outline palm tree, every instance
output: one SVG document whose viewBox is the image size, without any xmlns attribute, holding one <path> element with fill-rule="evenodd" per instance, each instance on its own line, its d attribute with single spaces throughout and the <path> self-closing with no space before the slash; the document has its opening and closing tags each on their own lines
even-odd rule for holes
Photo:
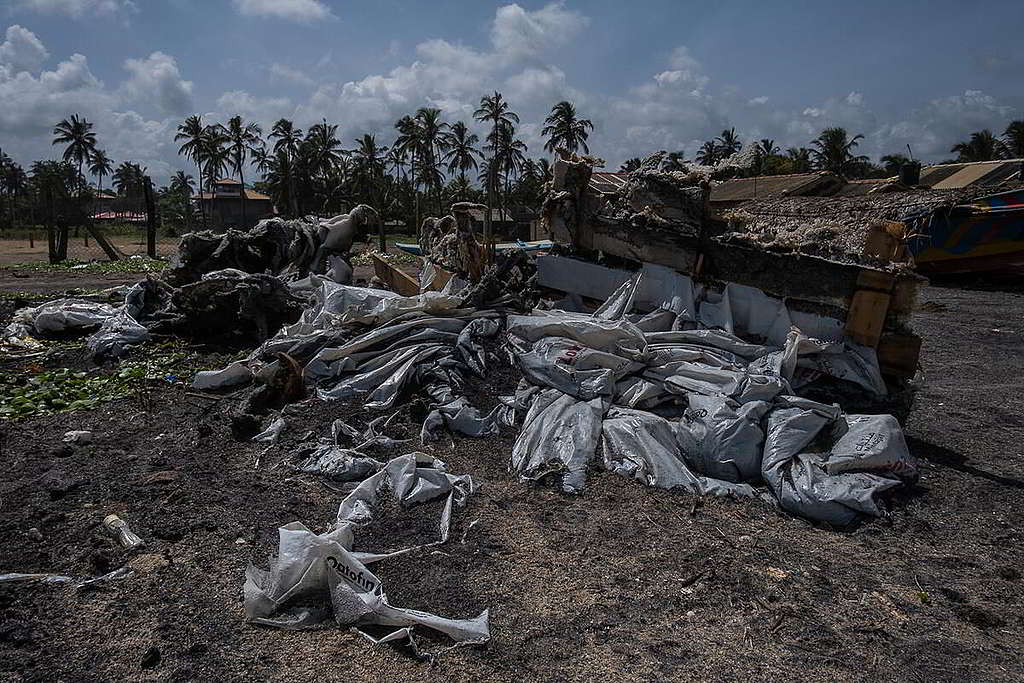
<svg viewBox="0 0 1024 683">
<path fill-rule="evenodd" d="M 1005 146 L 988 128 L 977 132 L 972 133 L 969 141 L 959 143 L 953 146 L 950 151 L 958 154 L 958 162 L 974 162 L 995 160 L 1005 156 Z"/>
<path fill-rule="evenodd" d="M 186 231 L 190 231 L 192 215 L 191 197 L 193 193 L 194 185 L 193 177 L 187 174 L 179 169 L 171 178 L 167 193 L 178 196 L 182 201 L 184 212 L 183 210 Z"/>
<path fill-rule="evenodd" d="M 761 139 L 755 147 L 756 154 L 762 158 L 762 159 L 778 155 L 780 150 L 775 144 L 774 140 L 770 139 Z"/>
<path fill-rule="evenodd" d="M 683 150 L 673 152 L 669 152 L 663 160 L 661 170 L 667 172 L 685 171 L 685 155 Z"/>
<path fill-rule="evenodd" d="M 268 191 L 276 206 L 294 206 L 296 201 L 291 195 L 295 186 L 293 176 L 295 172 L 294 159 L 285 150 L 281 149 L 269 157 L 268 168 L 264 178 Z"/>
<path fill-rule="evenodd" d="M 282 118 L 274 124 L 268 137 L 275 140 L 273 151 L 275 156 L 279 156 L 282 152 L 287 155 L 288 161 L 285 165 L 288 170 L 286 181 L 290 183 L 287 193 L 290 208 L 293 216 L 299 216 L 298 199 L 295 186 L 295 175 L 293 171 L 302 141 L 302 130 L 295 127 L 292 121 Z"/>
<path fill-rule="evenodd" d="M 553 153 L 557 147 L 561 147 L 573 153 L 582 148 L 584 152 L 589 154 L 589 148 L 586 142 L 590 132 L 594 127 L 590 119 L 578 119 L 574 104 L 568 101 L 562 101 L 553 106 L 551 113 L 545 120 L 545 125 L 541 134 L 549 137 L 543 149 Z"/>
<path fill-rule="evenodd" d="M 513 124 L 509 123 L 499 126 L 497 138 L 490 147 L 493 147 L 492 159 L 495 164 L 496 173 L 504 172 L 504 199 L 502 203 L 503 213 L 509 214 L 509 200 L 511 192 L 510 178 L 521 170 L 525 164 L 526 160 L 527 145 L 515 136 L 515 128 Z M 508 215 L 502 217 L 508 218 Z"/>
<path fill-rule="evenodd" d="M 419 121 L 411 116 L 405 115 L 395 123 L 395 129 L 399 134 L 393 148 L 399 150 L 401 154 L 409 154 L 411 159 L 411 173 L 414 210 L 414 226 L 418 237 L 421 228 L 419 214 L 419 201 L 417 165 L 423 145 L 422 140 L 422 129 Z"/>
<path fill-rule="evenodd" d="M 488 164 L 488 186 L 487 213 L 485 217 L 485 240 L 489 251 L 493 242 L 492 214 L 494 185 L 497 177 L 498 167 L 494 162 L 494 156 L 498 149 L 499 126 L 518 124 L 520 120 L 517 114 L 511 110 L 508 103 L 499 92 L 495 91 L 493 95 L 482 97 L 478 108 L 474 113 L 475 120 L 483 123 L 492 122 L 492 132 L 488 137 L 492 150 L 491 163 Z"/>
<path fill-rule="evenodd" d="M 907 156 L 898 153 L 894 154 L 883 155 L 880 159 L 881 164 L 888 176 L 894 176 L 898 175 L 902 166 L 912 162 Z"/>
<path fill-rule="evenodd" d="M 1019 159 L 1024 158 L 1024 120 L 1015 120 L 1010 123 L 1005 130 L 1003 136 L 1003 143 L 1004 149 L 1008 158 Z"/>
<path fill-rule="evenodd" d="M 727 158 L 731 156 L 742 148 L 742 143 L 737 136 L 733 127 L 722 131 L 721 135 L 716 139 L 719 156 L 719 160 Z"/>
<path fill-rule="evenodd" d="M 120 164 L 112 174 L 113 185 L 117 193 L 135 201 L 138 209 L 138 203 L 144 195 L 145 172 L 139 165 L 132 162 L 125 161 Z"/>
<path fill-rule="evenodd" d="M 113 169 L 111 161 L 103 150 L 96 149 L 93 154 L 90 160 L 89 170 L 92 175 L 98 178 L 98 189 L 102 194 L 102 188 L 103 178 L 111 174 Z"/>
<path fill-rule="evenodd" d="M 786 156 L 790 163 L 791 167 L 793 173 L 806 173 L 811 171 L 811 150 L 804 147 L 789 147 L 786 152 Z"/>
<path fill-rule="evenodd" d="M 208 125 L 203 130 L 199 153 L 203 164 L 203 171 L 209 193 L 214 194 L 216 184 L 226 172 L 230 163 L 230 150 L 228 146 L 229 140 L 221 125 Z"/>
<path fill-rule="evenodd" d="M 18 197 L 24 194 L 28 186 L 28 177 L 23 168 L 5 155 L 6 161 L 3 165 L 2 172 L 2 178 L 3 188 L 8 197 L 9 219 L 10 226 L 14 228 L 15 222 L 15 207 Z"/>
<path fill-rule="evenodd" d="M 338 125 L 330 124 L 325 119 L 319 123 L 310 126 L 305 138 L 304 152 L 311 172 L 318 175 L 322 182 L 326 185 L 331 174 L 337 169 L 344 153 L 341 147 L 341 142 L 338 138 Z"/>
<path fill-rule="evenodd" d="M 53 130 L 54 138 L 51 145 L 63 144 L 67 145 L 63 154 L 63 161 L 77 161 L 80 183 L 84 180 L 83 169 L 84 163 L 91 158 L 96 149 L 96 135 L 92 132 L 93 124 L 75 114 L 69 119 L 64 119 L 55 126 Z M 79 195 L 82 190 L 79 186 Z"/>
<path fill-rule="evenodd" d="M 241 117 L 236 115 L 229 120 L 228 124 L 223 130 L 226 137 L 232 168 L 238 176 L 241 187 L 240 196 L 241 222 L 243 229 L 248 227 L 246 219 L 245 206 L 246 191 L 244 177 L 244 169 L 249 156 L 262 146 L 262 129 L 257 123 L 253 122 L 246 123 Z"/>
<path fill-rule="evenodd" d="M 444 151 L 447 147 L 447 136 L 445 132 L 448 127 L 447 123 L 441 121 L 441 110 L 434 108 L 423 107 L 418 110 L 415 117 L 419 124 L 423 148 L 423 155 L 421 172 L 429 190 L 433 188 L 436 196 L 438 213 L 442 213 L 440 188 L 443 183 L 443 175 L 440 169 L 440 160 Z"/>
<path fill-rule="evenodd" d="M 469 132 L 465 122 L 459 121 L 451 125 L 448 137 L 448 150 L 442 159 L 448 163 L 448 172 L 454 174 L 458 171 L 462 189 L 467 187 L 466 175 L 467 171 L 478 169 L 478 158 L 482 158 L 482 154 L 475 146 L 479 141 L 478 135 Z M 464 195 L 460 195 L 460 199 L 464 200 Z"/>
<path fill-rule="evenodd" d="M 821 170 L 829 171 L 841 176 L 852 165 L 867 161 L 867 156 L 854 156 L 853 151 L 858 145 L 858 141 L 864 137 L 861 133 L 849 138 L 846 129 L 839 127 L 831 127 L 824 130 L 811 144 L 815 149 L 811 149 L 811 154 L 817 167 Z"/>
<path fill-rule="evenodd" d="M 186 118 L 178 127 L 174 141 L 184 141 L 177 154 L 182 155 L 196 163 L 200 195 L 201 197 L 204 188 L 203 159 L 203 150 L 205 129 L 200 116 L 193 115 Z M 204 226 L 206 225 L 205 209 L 202 201 L 200 201 L 201 212 Z"/>
<path fill-rule="evenodd" d="M 639 157 L 635 157 L 626 160 L 619 168 L 619 173 L 630 173 L 639 169 L 642 165 L 642 161 Z"/>
<path fill-rule="evenodd" d="M 357 197 L 365 198 L 365 202 L 374 208 L 379 216 L 383 214 L 384 201 L 381 193 L 384 188 L 384 176 L 386 161 L 387 147 L 378 146 L 373 135 L 365 134 L 360 138 L 356 140 L 357 148 L 353 154 L 354 167 L 353 172 L 354 190 Z M 383 228 L 383 221 L 378 221 L 378 230 L 379 248 L 382 253 L 386 250 L 385 234 Z"/>
<path fill-rule="evenodd" d="M 252 150 L 252 163 L 254 167 L 261 175 L 265 175 L 269 168 L 271 155 L 265 144 L 262 144 Z"/>
<path fill-rule="evenodd" d="M 192 176 L 187 174 L 179 169 L 171 178 L 168 190 L 170 193 L 190 197 L 192 196 L 194 187 L 194 181 Z"/>
<path fill-rule="evenodd" d="M 699 164 L 707 166 L 712 166 L 718 163 L 721 158 L 718 146 L 714 141 L 705 141 L 697 153 L 695 159 Z"/>
</svg>

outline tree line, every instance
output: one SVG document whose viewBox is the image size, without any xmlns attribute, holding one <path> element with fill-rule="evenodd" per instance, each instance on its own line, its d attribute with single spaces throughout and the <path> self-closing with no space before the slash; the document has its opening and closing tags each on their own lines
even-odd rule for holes
<svg viewBox="0 0 1024 683">
<path fill-rule="evenodd" d="M 900 167 L 913 161 L 909 156 L 901 153 L 892 153 L 881 156 L 878 163 L 874 163 L 866 156 L 856 154 L 856 148 L 864 137 L 861 133 L 851 136 L 843 127 L 831 127 L 826 129 L 806 147 L 789 147 L 783 152 L 772 139 L 762 139 L 754 143 L 754 165 L 746 171 L 737 171 L 741 175 L 773 175 L 822 171 L 829 171 L 848 178 L 883 178 L 898 175 Z M 1015 120 L 1008 124 L 1002 136 L 997 137 L 988 129 L 973 133 L 967 141 L 955 144 L 949 151 L 957 156 L 938 163 L 973 162 L 1024 158 L 1024 120 Z M 702 144 L 694 158 L 695 163 L 713 166 L 730 158 L 745 146 L 733 127 L 722 131 L 721 135 Z M 662 170 L 672 171 L 684 169 L 685 154 L 682 150 L 663 154 Z M 619 171 L 628 172 L 638 169 L 643 161 L 635 156 L 622 164 Z"/>
<path fill-rule="evenodd" d="M 539 211 L 545 184 L 552 176 L 548 158 L 532 158 L 519 133 L 520 118 L 499 91 L 481 98 L 472 118 L 488 130 L 482 142 L 464 121 L 445 121 L 441 110 L 424 106 L 394 122 L 394 142 L 382 146 L 374 135 L 362 135 L 347 145 L 338 137 L 339 126 L 324 119 L 304 130 L 282 117 L 265 133 L 259 125 L 236 115 L 224 123 L 204 121 L 198 114 L 183 119 L 175 134 L 179 155 L 193 164 L 194 174 L 179 170 L 170 179 L 169 184 L 154 191 L 164 224 L 185 229 L 208 224 L 203 202 L 192 202 L 195 192 L 210 193 L 218 180 L 232 175 L 244 186 L 269 195 L 281 215 L 336 214 L 360 203 L 372 205 L 383 218 L 418 227 L 423 215 L 444 213 L 447 206 L 459 200 L 485 203 L 505 216 Z M 51 227 L 84 224 L 93 197 L 103 192 L 107 177 L 122 210 L 142 212 L 149 175 L 144 167 L 128 159 L 116 164 L 98 144 L 92 123 L 76 114 L 56 124 L 52 144 L 64 147 L 60 161 L 34 161 L 27 171 L 0 150 L 0 225 L 15 226 L 18 222 Z M 831 126 L 804 147 L 779 148 L 771 138 L 753 142 L 754 164 L 743 175 L 770 175 L 825 170 L 851 178 L 892 177 L 911 158 L 900 153 L 886 154 L 876 163 L 855 152 L 864 136 Z M 946 162 L 1024 158 L 1024 119 L 1010 122 L 1001 137 L 982 129 L 950 149 L 957 157 Z M 560 148 L 589 154 L 588 138 L 594 127 L 591 120 L 579 116 L 572 102 L 555 103 L 543 124 L 544 152 Z M 738 153 L 745 145 L 733 127 L 699 147 L 694 162 L 714 166 Z M 683 150 L 662 154 L 662 170 L 684 170 L 687 161 Z M 640 158 L 627 160 L 619 170 L 628 172 L 641 166 Z M 244 221 L 246 192 L 239 197 Z"/>
</svg>

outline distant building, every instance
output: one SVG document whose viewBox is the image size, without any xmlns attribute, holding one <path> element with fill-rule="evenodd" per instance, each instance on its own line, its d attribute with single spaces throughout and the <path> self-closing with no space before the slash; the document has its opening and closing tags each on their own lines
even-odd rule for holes
<svg viewBox="0 0 1024 683">
<path fill-rule="evenodd" d="M 515 210 L 506 210 L 494 207 L 491 211 L 493 232 L 498 237 L 521 240 L 531 240 L 536 230 L 532 225 L 537 217 L 534 213 L 517 206 Z M 472 228 L 479 237 L 484 234 L 485 226 L 484 222 L 486 209 L 470 209 L 469 214 Z"/>
<path fill-rule="evenodd" d="M 259 221 L 274 215 L 274 208 L 270 197 L 252 190 L 245 190 L 244 208 L 245 212 L 245 221 L 243 226 L 242 213 L 241 183 L 233 179 L 222 179 L 213 184 L 213 192 L 202 192 L 198 198 L 206 215 L 209 227 L 216 230 L 237 229 L 249 229 Z"/>
</svg>

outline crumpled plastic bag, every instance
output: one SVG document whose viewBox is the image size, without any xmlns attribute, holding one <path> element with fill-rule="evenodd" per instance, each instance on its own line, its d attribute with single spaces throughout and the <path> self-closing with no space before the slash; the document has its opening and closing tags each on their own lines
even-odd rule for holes
<svg viewBox="0 0 1024 683">
<path fill-rule="evenodd" d="M 519 473 L 522 478 L 536 480 L 555 473 L 560 475 L 562 489 L 568 493 L 581 493 L 585 485 L 588 465 L 593 458 L 601 433 L 602 419 L 608 407 L 607 399 L 598 398 L 582 401 L 554 389 L 546 389 L 536 394 L 525 418 L 522 430 L 513 448 L 510 463 L 510 470 Z"/>
<path fill-rule="evenodd" d="M 612 408 L 603 421 L 602 428 L 604 463 L 606 469 L 638 480 L 649 486 L 668 489 L 682 489 L 698 494 L 731 495 L 754 498 L 755 492 L 751 486 L 698 475 L 688 467 L 677 439 L 678 425 L 649 412 L 622 408 Z"/>
<path fill-rule="evenodd" d="M 917 472 L 916 464 L 905 447 L 896 421 L 869 419 L 874 416 L 844 416 L 838 408 L 795 397 L 780 400 L 778 407 L 769 415 L 761 474 L 783 509 L 790 513 L 839 526 L 850 525 L 862 515 L 881 516 L 878 496 L 904 482 L 895 472 Z M 835 442 L 827 428 L 846 419 L 853 420 L 835 430 L 843 435 Z M 830 473 L 828 464 L 834 450 L 838 458 Z M 865 450 L 857 453 L 858 444 Z M 891 444 L 896 448 L 885 448 Z"/>
<path fill-rule="evenodd" d="M 243 590 L 246 619 L 258 624 L 289 629 L 314 628 L 330 621 L 357 629 L 370 625 L 399 627 L 383 638 L 371 638 L 375 643 L 411 638 L 411 627 L 423 626 L 446 634 L 460 644 L 482 644 L 490 638 L 488 610 L 470 619 L 448 619 L 424 612 L 399 608 L 390 604 L 381 581 L 366 565 L 416 548 L 381 554 L 353 551 L 353 527 L 373 523 L 374 508 L 385 495 L 403 506 L 447 496 L 439 525 L 441 538 L 416 547 L 435 545 L 447 541 L 452 507 L 463 503 L 473 490 L 472 481 L 467 475 L 458 476 L 447 473 L 442 462 L 420 452 L 392 459 L 379 472 L 365 480 L 341 502 L 335 527 L 326 533 L 316 534 L 297 521 L 280 528 L 278 554 L 267 571 L 248 566 Z"/>
<path fill-rule="evenodd" d="M 723 396 L 713 397 L 690 394 L 689 406 L 677 432 L 685 460 L 697 471 L 707 476 L 732 482 L 758 482 L 761 478 L 761 465 L 763 456 L 764 436 L 761 421 L 772 406 L 763 400 L 739 404 Z"/>
</svg>

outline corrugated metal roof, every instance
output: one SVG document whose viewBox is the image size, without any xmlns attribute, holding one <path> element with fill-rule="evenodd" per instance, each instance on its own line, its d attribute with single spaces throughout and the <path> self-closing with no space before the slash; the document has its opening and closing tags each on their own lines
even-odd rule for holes
<svg viewBox="0 0 1024 683">
<path fill-rule="evenodd" d="M 1018 174 L 1024 161 L 1020 159 L 934 165 L 922 169 L 920 184 L 933 189 L 957 189 L 974 186 L 983 186 L 996 185 L 1011 179 Z"/>
<path fill-rule="evenodd" d="M 629 173 L 623 172 L 611 172 L 593 171 L 588 188 L 593 191 L 606 193 L 613 192 L 625 185 L 628 180 Z"/>
<path fill-rule="evenodd" d="M 197 196 L 199 199 L 208 200 L 213 199 L 232 200 L 236 200 L 240 199 L 240 195 L 236 194 L 213 194 L 204 192 Z M 261 193 L 250 190 L 246 190 L 246 200 L 270 200 L 270 197 Z"/>
<path fill-rule="evenodd" d="M 831 196 L 864 196 L 881 187 L 899 181 L 897 176 L 892 178 L 864 179 L 849 181 Z"/>
<path fill-rule="evenodd" d="M 735 202 L 780 195 L 801 196 L 819 189 L 822 185 L 829 184 L 838 180 L 832 173 L 809 173 L 807 174 L 792 174 L 732 179 L 711 187 L 710 202 Z"/>
</svg>

